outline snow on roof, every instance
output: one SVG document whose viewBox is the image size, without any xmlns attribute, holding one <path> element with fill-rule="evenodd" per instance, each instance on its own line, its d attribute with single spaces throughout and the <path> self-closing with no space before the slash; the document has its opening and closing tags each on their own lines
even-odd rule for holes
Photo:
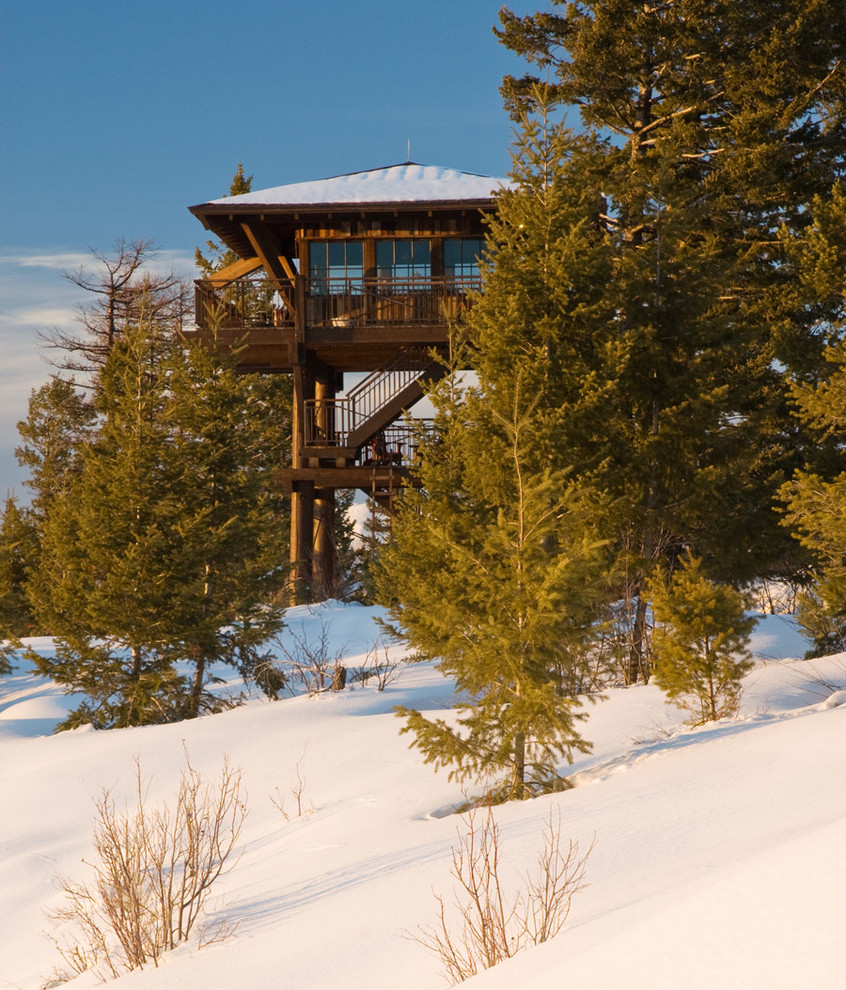
<svg viewBox="0 0 846 990">
<path fill-rule="evenodd" d="M 404 202 L 435 202 L 489 199 L 496 190 L 509 185 L 509 180 L 466 172 L 451 168 L 407 162 L 406 163 L 318 180 L 295 183 L 214 200 L 210 205 L 307 205 Z"/>
</svg>

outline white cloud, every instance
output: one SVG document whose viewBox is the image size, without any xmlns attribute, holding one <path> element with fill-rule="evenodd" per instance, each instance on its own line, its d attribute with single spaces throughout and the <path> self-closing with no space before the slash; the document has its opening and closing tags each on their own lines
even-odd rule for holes
<svg viewBox="0 0 846 990">
<path fill-rule="evenodd" d="M 60 252 L 49 254 L 22 254 L 0 255 L 0 266 L 6 265 L 24 268 L 45 268 L 60 272 L 69 269 L 75 269 L 91 262 L 91 255 L 87 253 L 69 252 Z"/>
<path fill-rule="evenodd" d="M 0 333 L 5 326 L 14 327 L 33 327 L 42 328 L 56 326 L 64 326 L 75 322 L 77 317 L 77 311 L 75 307 L 64 307 L 54 306 L 43 307 L 34 306 L 30 307 L 19 307 L 5 312 L 0 312 Z"/>
<path fill-rule="evenodd" d="M 0 254 L 0 266 L 24 268 L 45 268 L 56 272 L 73 271 L 81 267 L 93 269 L 97 267 L 97 261 L 92 252 L 81 252 L 60 251 L 35 254 L 25 252 L 17 253 Z M 194 256 L 172 250 L 152 251 L 148 264 L 144 267 L 151 272 L 169 271 L 173 268 L 189 277 L 194 277 Z M 111 252 L 107 250 L 101 253 L 108 257 Z"/>
</svg>

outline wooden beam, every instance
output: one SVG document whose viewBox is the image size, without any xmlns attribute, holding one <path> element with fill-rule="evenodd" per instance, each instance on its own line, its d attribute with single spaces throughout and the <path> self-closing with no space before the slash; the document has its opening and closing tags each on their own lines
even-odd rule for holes
<svg viewBox="0 0 846 990">
<path fill-rule="evenodd" d="M 271 279 L 280 283 L 280 288 L 289 283 L 290 277 L 280 261 L 280 246 L 273 233 L 267 225 L 258 221 L 252 221 L 248 223 L 242 222 L 241 226 Z"/>
<path fill-rule="evenodd" d="M 216 289 L 222 288 L 234 281 L 257 270 L 262 267 L 262 260 L 258 257 L 246 259 L 240 259 L 228 266 L 215 272 L 204 281 L 208 282 Z"/>
<path fill-rule="evenodd" d="M 293 269 L 286 259 L 282 261 L 283 256 L 278 242 L 269 227 L 258 220 L 240 224 L 242 228 L 271 280 L 296 320 L 296 308 L 292 297 Z"/>
<path fill-rule="evenodd" d="M 291 282 L 293 283 L 296 278 L 296 273 L 286 256 L 280 254 L 278 257 L 279 261 Z"/>
<path fill-rule="evenodd" d="M 420 483 L 416 476 L 411 476 L 406 468 L 396 466 L 386 467 L 361 465 L 348 467 L 284 468 L 277 471 L 276 476 L 278 482 L 284 491 L 300 490 L 301 485 L 311 483 L 317 488 L 330 488 L 341 489 L 377 487 L 398 487 L 403 484 L 409 484 L 417 488 Z"/>
<path fill-rule="evenodd" d="M 312 590 L 321 598 L 334 597 L 337 582 L 336 567 L 335 522 L 336 501 L 334 488 L 321 488 L 315 490 L 313 521 L 313 551 Z"/>
</svg>

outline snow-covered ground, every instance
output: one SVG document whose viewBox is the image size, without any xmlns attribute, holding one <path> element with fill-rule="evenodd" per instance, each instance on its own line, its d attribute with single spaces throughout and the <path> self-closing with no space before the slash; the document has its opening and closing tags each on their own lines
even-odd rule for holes
<svg viewBox="0 0 846 990">
<path fill-rule="evenodd" d="M 420 990 L 445 986 L 438 961 L 402 933 L 435 921 L 434 889 L 450 895 L 449 859 L 461 820 L 443 813 L 462 799 L 461 788 L 422 763 L 390 709 L 397 703 L 439 713 L 449 702 L 449 686 L 429 664 L 408 667 L 381 693 L 373 686 L 272 702 L 257 698 L 224 714 L 170 726 L 107 731 L 80 730 L 51 737 L 50 730 L 74 701 L 23 668 L 0 681 L 0 989 L 40 989 L 61 960 L 46 937 L 44 911 L 61 903 L 55 877 L 89 878 L 83 858 L 91 856 L 92 799 L 108 786 L 119 800 L 133 788 L 136 757 L 152 782 L 150 799 L 173 792 L 188 750 L 193 766 L 215 776 L 225 756 L 243 770 L 250 808 L 243 834 L 243 855 L 214 898 L 213 914 L 239 924 L 233 938 L 201 949 L 192 941 L 166 956 L 160 967 L 127 974 L 118 983 L 134 990 L 249 987 L 253 990 Z M 595 749 L 575 765 L 578 787 L 562 794 L 496 808 L 509 882 L 533 865 L 550 809 L 560 811 L 563 834 L 586 848 L 596 839 L 587 867 L 588 888 L 575 899 L 568 924 L 557 938 L 480 975 L 466 985 L 491 990 L 765 988 L 846 987 L 843 921 L 846 893 L 846 710 L 836 690 L 846 689 L 846 656 L 799 662 L 805 646 L 786 619 L 770 617 L 760 625 L 754 645 L 761 660 L 746 681 L 741 718 L 691 731 L 653 685 L 616 690 L 592 709 L 584 730 Z M 313 638 L 323 627 L 355 667 L 377 636 L 378 609 L 331 604 L 291 611 L 291 628 Z M 291 812 L 299 763 L 308 813 L 286 819 L 270 799 L 282 796 Z M 79 990 L 95 982 L 85 975 L 69 985 Z"/>
</svg>

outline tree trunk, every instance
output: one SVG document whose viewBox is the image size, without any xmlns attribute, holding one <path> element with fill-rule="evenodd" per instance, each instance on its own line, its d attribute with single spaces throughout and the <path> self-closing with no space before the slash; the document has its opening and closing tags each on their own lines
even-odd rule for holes
<svg viewBox="0 0 846 990">
<path fill-rule="evenodd" d="M 521 798 L 525 797 L 525 759 L 526 741 L 525 736 L 522 732 L 515 735 L 514 746 L 514 762 L 512 778 L 512 796 Z"/>
<path fill-rule="evenodd" d="M 639 592 L 637 600 L 631 645 L 629 652 L 629 661 L 626 679 L 627 684 L 637 683 L 640 678 L 647 684 L 650 673 L 650 667 L 648 657 L 647 614 L 648 603 L 643 594 Z"/>
<path fill-rule="evenodd" d="M 200 702 L 202 697 L 206 662 L 206 658 L 203 653 L 199 653 L 195 661 L 195 668 L 194 675 L 188 701 L 188 718 L 195 718 L 199 716 L 200 710 Z"/>
<path fill-rule="evenodd" d="M 338 691 L 344 690 L 346 685 L 347 669 L 344 665 L 339 663 L 333 669 L 332 690 L 337 692 Z"/>
</svg>

